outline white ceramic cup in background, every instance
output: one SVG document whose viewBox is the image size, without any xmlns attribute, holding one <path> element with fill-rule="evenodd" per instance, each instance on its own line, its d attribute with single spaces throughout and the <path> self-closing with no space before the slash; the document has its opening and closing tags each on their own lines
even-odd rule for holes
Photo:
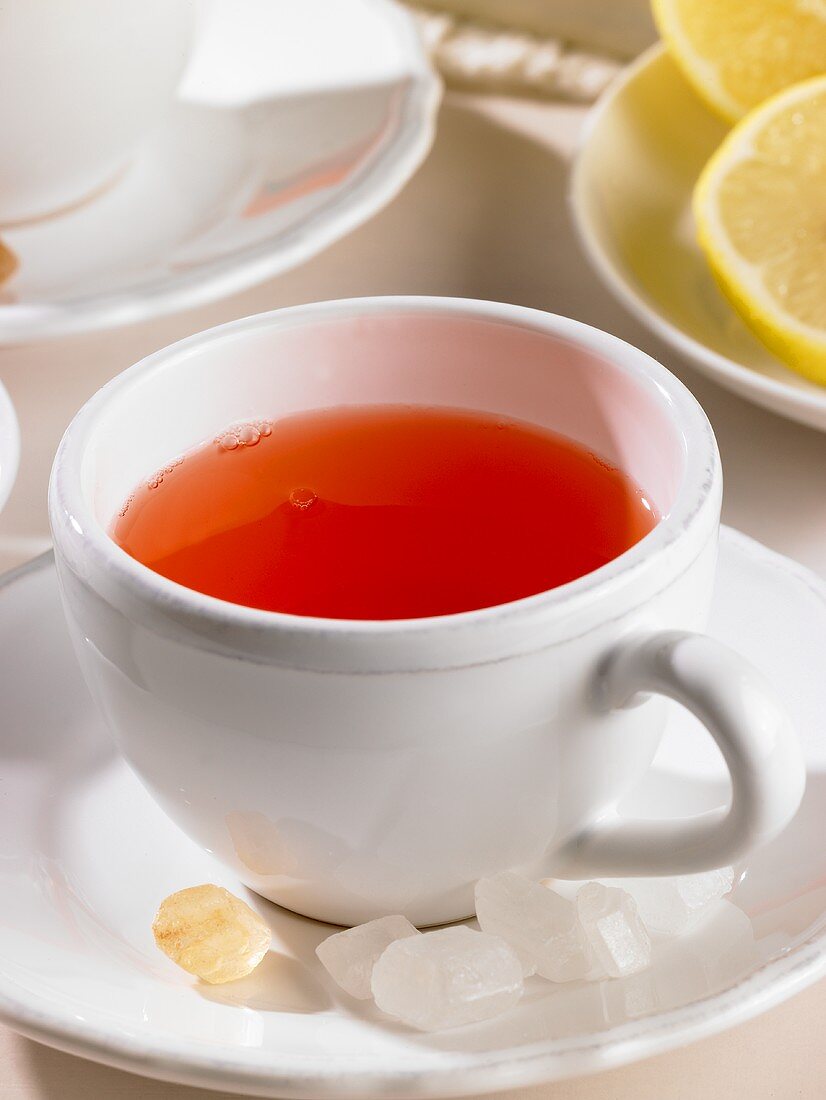
<svg viewBox="0 0 826 1100">
<path fill-rule="evenodd" d="M 10 397 L 4 386 L 0 382 L 0 511 L 5 506 L 16 479 L 20 455 L 20 435 L 16 413 Z"/>
<path fill-rule="evenodd" d="M 161 117 L 172 100 L 189 53 L 196 22 L 196 0 L 4 0 L 0 7 L 0 162 L 0 225 L 19 223 L 64 209 L 90 196 L 110 182 L 125 165 L 137 142 Z"/>
<path fill-rule="evenodd" d="M 301 306 L 234 322 L 161 350 L 120 375 L 89 401 L 69 427 L 56 456 L 50 488 L 50 515 L 66 614 L 85 676 L 125 756 L 168 815 L 259 893 L 297 912 L 345 925 L 399 911 L 421 926 L 470 915 L 478 877 L 516 867 L 533 876 L 687 872 L 731 862 L 777 834 L 795 813 L 804 787 L 803 763 L 789 722 L 756 672 L 734 653 L 702 634 L 712 593 L 722 485 L 717 448 L 708 420 L 688 390 L 658 363 L 616 338 L 574 321 L 515 306 L 435 298 L 376 298 Z M 634 477 L 664 516 L 652 532 L 615 561 L 562 587 L 505 605 L 430 619 L 375 622 L 303 618 L 233 605 L 176 585 L 127 556 L 106 533 L 133 486 L 175 456 L 237 421 L 348 403 L 400 403 L 458 406 L 529 420 L 578 440 Z M 719 745 L 732 777 L 731 806 L 690 820 L 620 821 L 614 807 L 645 773 L 663 731 L 665 695 L 694 711 Z"/>
</svg>

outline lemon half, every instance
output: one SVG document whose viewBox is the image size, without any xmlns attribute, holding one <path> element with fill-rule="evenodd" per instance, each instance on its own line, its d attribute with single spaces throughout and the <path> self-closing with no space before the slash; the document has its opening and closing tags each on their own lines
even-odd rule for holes
<svg viewBox="0 0 826 1100">
<path fill-rule="evenodd" d="M 704 169 L 694 190 L 694 211 L 701 246 L 722 289 L 740 315 L 765 345 L 789 366 L 818 383 L 826 385 L 826 76 L 802 82 L 769 100 L 734 127 Z"/>
<path fill-rule="evenodd" d="M 684 73 L 704 100 L 715 110 L 730 120 L 737 120 L 753 107 L 789 86 L 826 71 L 826 0 L 652 0 L 653 13 L 661 34 Z"/>
</svg>

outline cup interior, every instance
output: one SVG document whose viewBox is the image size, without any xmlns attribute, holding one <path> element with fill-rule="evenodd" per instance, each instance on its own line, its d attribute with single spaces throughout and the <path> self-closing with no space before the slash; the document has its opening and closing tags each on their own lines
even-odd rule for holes
<svg viewBox="0 0 826 1100">
<path fill-rule="evenodd" d="M 397 403 L 467 408 L 530 421 L 572 438 L 632 476 L 664 517 L 673 505 L 685 463 L 686 444 L 669 409 L 669 396 L 643 371 L 632 370 L 563 334 L 459 312 L 393 309 L 381 311 L 327 312 L 317 315 L 272 315 L 242 329 L 230 325 L 161 355 L 150 369 L 139 370 L 100 407 L 84 448 L 81 483 L 86 502 L 101 526 L 108 528 L 132 489 L 171 459 L 240 420 L 265 417 L 276 419 L 303 410 L 343 405 Z"/>
</svg>

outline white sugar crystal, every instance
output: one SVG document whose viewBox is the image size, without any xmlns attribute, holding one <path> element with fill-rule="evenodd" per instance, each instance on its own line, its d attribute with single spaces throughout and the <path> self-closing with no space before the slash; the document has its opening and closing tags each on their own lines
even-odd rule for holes
<svg viewBox="0 0 826 1100">
<path fill-rule="evenodd" d="M 576 897 L 577 914 L 584 933 L 600 965 L 609 977 L 622 977 L 645 969 L 651 962 L 651 947 L 649 935 L 640 917 L 634 899 L 624 890 L 592 882 L 580 888 Z"/>
<path fill-rule="evenodd" d="M 330 936 L 317 947 L 316 953 L 322 964 L 338 984 L 353 997 L 360 999 L 368 999 L 372 996 L 371 981 L 374 965 L 388 946 L 398 940 L 420 935 L 415 927 L 402 915 L 393 915 L 377 919 Z"/>
<path fill-rule="evenodd" d="M 667 878 L 647 878 L 622 881 L 622 886 L 635 898 L 641 919 L 650 931 L 667 935 L 678 935 L 689 931 L 698 925 L 708 913 L 712 904 L 731 891 L 734 881 L 734 873 L 731 866 L 717 870 Z"/>
<path fill-rule="evenodd" d="M 649 1015 L 664 1007 L 663 1000 L 658 989 L 658 984 L 663 982 L 663 970 L 653 967 L 644 971 L 636 973 L 620 979 L 602 982 L 599 993 L 606 1021 L 614 1025 L 623 1023 Z M 674 991 L 675 984 L 679 989 L 678 980 L 674 978 L 669 968 L 664 971 L 673 982 L 667 986 L 670 996 L 679 997 Z"/>
<path fill-rule="evenodd" d="M 734 983 L 756 966 L 763 943 L 757 945 L 751 920 L 745 912 L 726 900 L 718 900 L 713 909 L 713 913 L 694 934 L 686 937 L 681 943 L 685 952 L 694 958 L 697 971 L 705 979 L 707 992 L 715 991 Z"/>
<path fill-rule="evenodd" d="M 476 887 L 476 915 L 483 931 L 502 937 L 514 948 L 522 964 L 524 977 L 536 973 L 552 981 L 559 982 L 583 979 L 593 975 L 595 959 L 579 924 L 574 903 L 551 890 L 512 872 L 505 872 L 480 880 Z"/>
<path fill-rule="evenodd" d="M 735 875 L 732 866 L 683 876 L 613 879 L 609 878 L 601 880 L 603 885 L 624 890 L 636 900 L 640 917 L 649 931 L 664 935 L 679 935 L 696 928 L 712 910 L 713 904 L 730 892 L 733 887 Z M 572 897 L 584 883 L 564 880 L 544 879 L 540 885 Z"/>
<path fill-rule="evenodd" d="M 387 1014 L 417 1028 L 427 1031 L 460 1026 L 492 1018 L 508 1010 L 518 1002 L 523 990 L 522 966 L 514 950 L 501 938 L 461 926 L 455 926 L 395 942 L 388 947 L 373 969 L 372 990 L 377 1006 Z"/>
</svg>

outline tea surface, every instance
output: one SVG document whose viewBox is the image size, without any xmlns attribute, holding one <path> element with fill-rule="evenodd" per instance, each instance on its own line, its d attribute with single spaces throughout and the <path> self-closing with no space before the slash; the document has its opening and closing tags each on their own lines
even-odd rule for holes
<svg viewBox="0 0 826 1100">
<path fill-rule="evenodd" d="M 633 480 L 573 441 L 527 423 L 465 410 L 411 406 L 341 406 L 235 426 L 170 463 L 137 488 L 114 522 L 112 536 L 123 549 L 156 572 L 187 587 L 236 604 L 306 616 L 380 620 L 442 615 L 495 605 L 551 589 L 598 568 L 631 547 L 655 526 L 657 514 Z"/>
</svg>

